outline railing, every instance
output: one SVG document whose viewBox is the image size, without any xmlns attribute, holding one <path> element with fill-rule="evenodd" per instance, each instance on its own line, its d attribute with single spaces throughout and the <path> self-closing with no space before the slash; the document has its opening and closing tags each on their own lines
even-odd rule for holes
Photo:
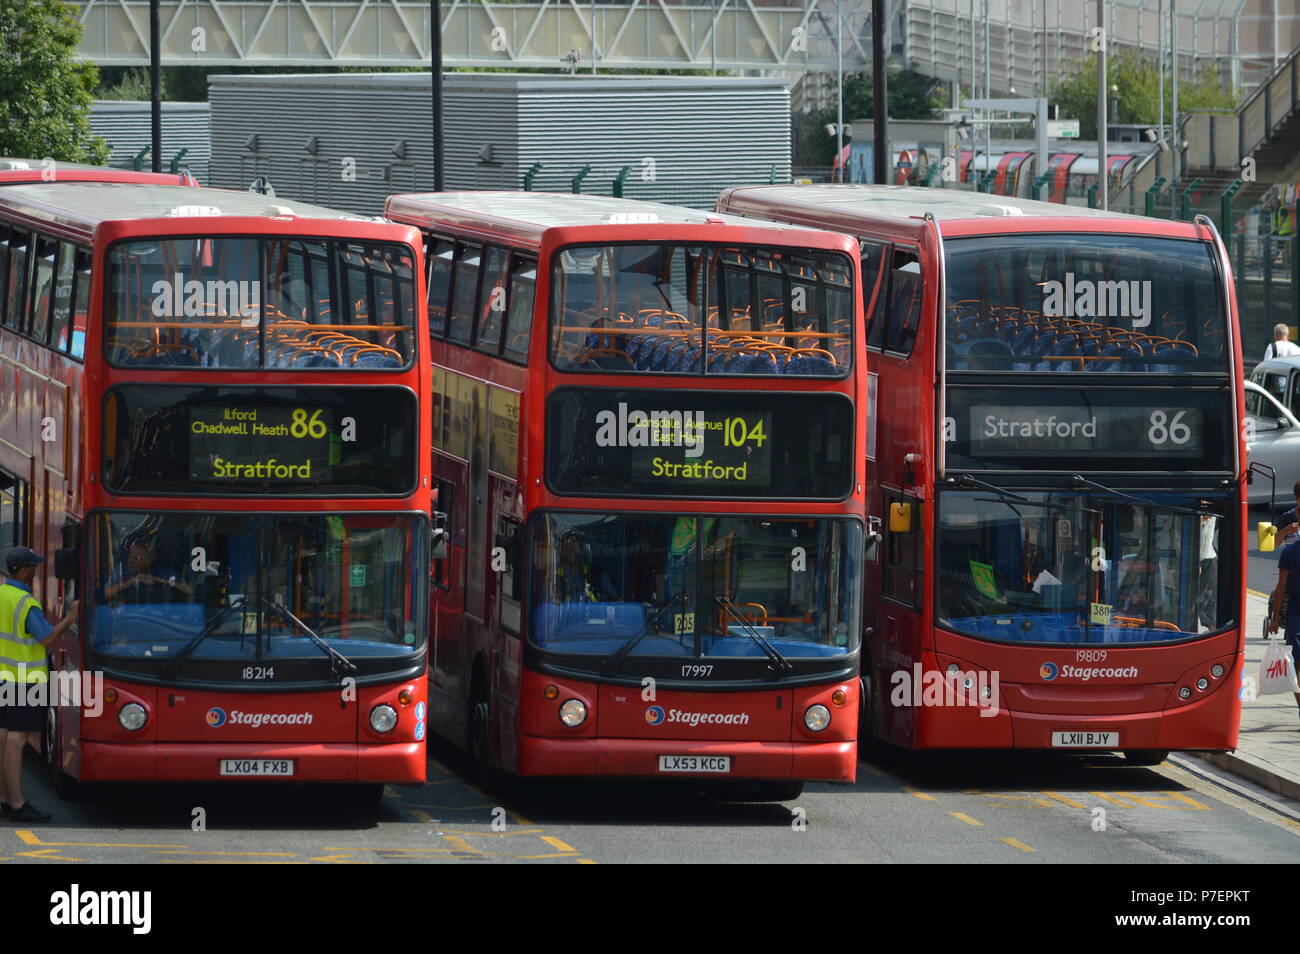
<svg viewBox="0 0 1300 954">
<path fill-rule="evenodd" d="M 1222 110 L 1198 110 L 1185 113 L 1180 136 L 1189 143 L 1184 155 L 1184 168 L 1227 170 L 1240 171 L 1242 159 L 1270 141 L 1276 129 L 1300 108 L 1300 47 L 1296 48 L 1252 93 L 1235 112 L 1235 117 Z"/>
</svg>

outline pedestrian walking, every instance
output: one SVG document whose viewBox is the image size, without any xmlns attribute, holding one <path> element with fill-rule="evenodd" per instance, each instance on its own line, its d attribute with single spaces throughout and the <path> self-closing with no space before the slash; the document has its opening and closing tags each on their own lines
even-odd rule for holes
<svg viewBox="0 0 1300 954">
<path fill-rule="evenodd" d="M 45 559 L 26 546 L 9 549 L 5 557 L 7 580 L 0 587 L 0 681 L 10 685 L 0 687 L 0 789 L 8 799 L 0 802 L 0 815 L 21 822 L 47 822 L 52 818 L 24 798 L 22 788 L 22 765 L 25 747 L 31 741 L 37 741 L 46 724 L 48 703 L 49 675 L 45 649 L 71 626 L 76 617 L 76 602 L 58 624 L 51 626 L 32 590 L 38 567 Z"/>
<path fill-rule="evenodd" d="M 1284 323 L 1278 323 L 1273 328 L 1274 339 L 1266 348 L 1264 357 L 1265 361 L 1270 358 L 1300 355 L 1300 346 L 1289 340 L 1290 332 L 1289 326 Z"/>
<path fill-rule="evenodd" d="M 1279 557 L 1279 570 L 1278 581 L 1270 602 L 1271 609 L 1268 631 L 1270 635 L 1277 632 L 1284 620 L 1284 640 L 1291 650 L 1293 665 L 1300 660 L 1300 540 L 1284 547 Z M 1300 692 L 1296 692 L 1295 699 L 1300 711 Z"/>
</svg>

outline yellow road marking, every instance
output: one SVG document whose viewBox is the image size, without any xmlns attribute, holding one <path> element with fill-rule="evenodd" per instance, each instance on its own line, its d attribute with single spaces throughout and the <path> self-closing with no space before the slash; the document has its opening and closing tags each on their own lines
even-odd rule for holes
<svg viewBox="0 0 1300 954">
<path fill-rule="evenodd" d="M 182 849 L 170 849 L 156 848 L 150 850 L 153 854 L 178 854 L 202 856 L 237 856 L 260 857 L 299 857 L 297 852 L 266 852 L 244 851 L 202 851 Z"/>
<path fill-rule="evenodd" d="M 434 824 L 434 819 L 428 813 L 422 810 L 413 808 L 406 809 L 419 820 L 426 824 Z"/>
<path fill-rule="evenodd" d="M 930 795 L 919 791 L 909 786 L 904 786 L 903 791 L 913 796 L 925 801 L 935 801 L 936 799 Z"/>
<path fill-rule="evenodd" d="M 1023 852 L 1034 853 L 1036 850 L 1014 838 L 1007 837 L 1000 839 L 1005 843 Z"/>
<path fill-rule="evenodd" d="M 1086 809 L 1084 804 L 1054 791 L 1043 791 L 1042 793 L 1050 798 L 1073 808 Z"/>
<path fill-rule="evenodd" d="M 93 847 L 106 848 L 115 847 L 138 848 L 159 848 L 164 846 L 157 843 L 146 844 L 128 843 L 96 843 L 74 842 L 57 842 L 43 841 L 31 830 L 18 829 L 14 832 L 25 844 L 41 846 L 72 847 Z M 174 847 L 184 847 L 182 846 L 170 846 Z"/>
<path fill-rule="evenodd" d="M 242 865 L 265 864 L 288 865 L 307 865 L 307 861 L 260 861 L 248 860 L 244 861 L 234 860 L 213 860 L 209 859 L 199 860 L 168 859 L 164 858 L 159 863 L 167 864 L 212 865 Z"/>
<path fill-rule="evenodd" d="M 480 788 L 472 784 L 465 782 L 464 784 L 466 789 L 481 798 L 487 798 L 486 793 Z"/>
<path fill-rule="evenodd" d="M 508 810 L 510 815 L 514 818 L 517 823 L 526 826 L 534 826 L 535 824 L 517 811 L 512 810 Z"/>
<path fill-rule="evenodd" d="M 880 769 L 870 764 L 859 763 L 859 767 L 867 771 L 877 777 L 887 777 L 887 773 Z"/>
<path fill-rule="evenodd" d="M 540 836 L 540 839 L 560 851 L 567 852 L 576 853 L 576 849 L 570 846 L 557 837 L 551 836 Z"/>
<path fill-rule="evenodd" d="M 1039 807 L 1051 807 L 1052 803 L 1050 800 L 1029 795 L 1011 793 L 989 792 L 978 789 L 965 790 L 967 794 L 977 794 L 992 799 L 1003 799 L 1009 801 L 1029 802 Z"/>
<path fill-rule="evenodd" d="M 1252 595 L 1266 599 L 1269 599 L 1270 594 L 1262 592 L 1247 587 L 1246 592 Z"/>
<path fill-rule="evenodd" d="M 567 853 L 532 854 L 526 855 L 506 855 L 506 857 L 510 857 L 522 860 L 536 860 L 560 858 L 573 858 L 575 853 Z"/>
<path fill-rule="evenodd" d="M 341 863 L 346 859 L 351 859 L 355 856 L 349 852 L 342 852 L 340 853 L 311 857 L 309 860 L 317 862 L 332 863 Z"/>
<path fill-rule="evenodd" d="M 949 815 L 974 827 L 982 827 L 983 823 L 976 820 L 967 814 L 958 812 L 950 812 Z"/>
<path fill-rule="evenodd" d="M 454 851 L 464 853 L 479 855 L 483 854 L 483 852 L 471 846 L 464 838 L 457 835 L 446 833 L 442 833 L 442 837 L 453 847 Z"/>
<path fill-rule="evenodd" d="M 46 848 L 37 850 L 16 853 L 20 856 L 38 858 L 45 860 L 49 860 L 73 862 L 82 862 L 84 859 L 61 855 L 58 848 Z"/>
<path fill-rule="evenodd" d="M 589 859 L 578 859 L 576 863 L 581 864 L 598 864 L 594 861 Z"/>
<path fill-rule="evenodd" d="M 439 834 L 452 834 L 473 837 L 508 837 L 529 834 L 535 834 L 540 836 L 543 829 L 539 828 L 533 828 L 529 829 L 523 829 L 500 831 L 479 831 L 445 830 Z"/>
</svg>

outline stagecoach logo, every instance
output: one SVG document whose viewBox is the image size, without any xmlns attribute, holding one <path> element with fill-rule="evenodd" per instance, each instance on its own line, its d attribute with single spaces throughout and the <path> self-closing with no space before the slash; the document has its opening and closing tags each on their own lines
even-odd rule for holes
<svg viewBox="0 0 1300 954">
<path fill-rule="evenodd" d="M 1040 668 L 1040 676 L 1045 681 L 1052 681 L 1058 676 L 1058 668 L 1056 664 L 1051 662 L 1044 662 Z"/>
<path fill-rule="evenodd" d="M 227 720 L 227 715 L 224 709 L 217 707 L 210 708 L 206 715 L 206 721 L 208 725 L 215 728 L 223 726 Z"/>
<path fill-rule="evenodd" d="M 694 727 L 704 724 L 723 725 L 747 725 L 750 720 L 748 712 L 732 713 L 700 712 L 689 712 L 674 708 L 666 711 L 661 707 L 657 705 L 648 708 L 645 717 L 648 724 L 656 726 L 665 722 L 685 724 Z"/>
</svg>

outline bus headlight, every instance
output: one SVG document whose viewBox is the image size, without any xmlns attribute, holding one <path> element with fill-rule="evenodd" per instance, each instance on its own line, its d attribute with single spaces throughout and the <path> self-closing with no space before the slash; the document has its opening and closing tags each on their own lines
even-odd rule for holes
<svg viewBox="0 0 1300 954">
<path fill-rule="evenodd" d="M 560 721 L 568 727 L 577 727 L 583 724 L 587 717 L 587 707 L 583 702 L 577 699 L 570 699 L 561 705 L 559 712 Z"/>
<path fill-rule="evenodd" d="M 393 707 L 387 704 L 381 704 L 374 707 L 371 711 L 369 720 L 371 728 L 378 733 L 386 733 L 395 728 L 398 718 L 396 711 Z"/>
<path fill-rule="evenodd" d="M 1191 688 L 1184 686 L 1179 689 L 1178 695 L 1180 699 L 1185 700 L 1191 697 Z"/>
<path fill-rule="evenodd" d="M 1224 667 L 1220 664 L 1215 663 L 1211 669 L 1211 673 L 1214 678 L 1220 678 L 1224 675 L 1225 671 Z"/>
<path fill-rule="evenodd" d="M 1207 689 L 1209 684 L 1208 680 L 1204 676 L 1197 679 L 1196 685 L 1197 689 L 1203 691 Z"/>
<path fill-rule="evenodd" d="M 147 721 L 147 712 L 140 704 L 132 702 L 125 705 L 120 709 L 118 718 L 121 726 L 128 731 L 137 731 L 144 727 Z"/>
<path fill-rule="evenodd" d="M 804 717 L 805 726 L 811 731 L 819 732 L 828 727 L 831 721 L 831 714 L 825 706 L 820 704 L 811 705 L 805 712 Z"/>
</svg>

